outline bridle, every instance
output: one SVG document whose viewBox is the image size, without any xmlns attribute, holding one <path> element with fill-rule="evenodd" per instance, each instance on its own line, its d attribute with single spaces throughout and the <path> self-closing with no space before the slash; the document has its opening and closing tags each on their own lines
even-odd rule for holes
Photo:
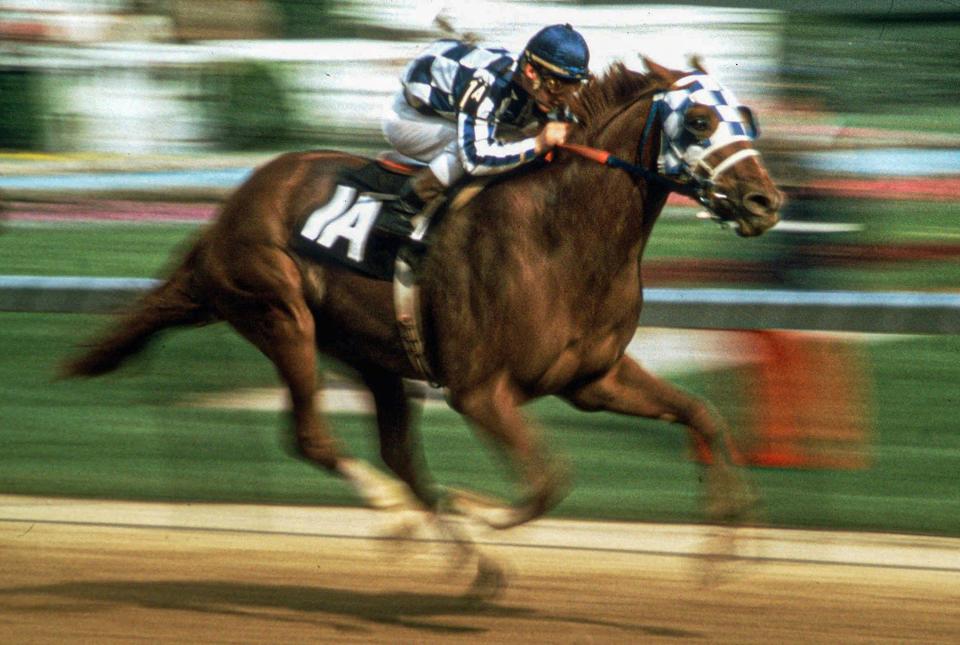
<svg viewBox="0 0 960 645">
<path fill-rule="evenodd" d="M 708 211 L 710 218 L 722 223 L 731 224 L 728 220 L 715 212 L 715 206 L 727 196 L 716 192 L 717 179 L 742 161 L 761 154 L 752 147 L 740 149 L 712 165 L 707 160 L 717 152 L 741 141 L 753 142 L 758 133 L 752 113 L 738 102 L 732 94 L 704 73 L 693 73 L 676 81 L 667 89 L 654 93 L 636 155 L 638 163 L 632 163 L 617 157 L 606 151 L 577 144 L 564 144 L 560 147 L 602 164 L 623 170 L 634 176 L 695 200 Z M 721 118 L 717 127 L 707 139 L 696 140 L 683 126 L 683 117 L 687 108 L 696 103 L 707 105 L 714 108 Z M 643 161 L 643 154 L 652 138 L 659 134 L 660 144 L 656 171 L 647 168 Z M 635 102 L 649 97 L 645 94 L 636 98 Z"/>
</svg>

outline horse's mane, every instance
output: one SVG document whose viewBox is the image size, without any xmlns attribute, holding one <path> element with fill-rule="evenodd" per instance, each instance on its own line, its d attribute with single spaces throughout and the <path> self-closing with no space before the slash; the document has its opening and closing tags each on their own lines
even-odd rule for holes
<svg viewBox="0 0 960 645">
<path fill-rule="evenodd" d="M 592 78 L 570 102 L 570 108 L 585 130 L 586 138 L 590 138 L 606 126 L 608 119 L 603 118 L 612 111 L 620 109 L 646 93 L 650 93 L 663 88 L 664 84 L 662 79 L 654 75 L 637 72 L 629 69 L 620 61 L 610 66 L 601 76 Z"/>
</svg>

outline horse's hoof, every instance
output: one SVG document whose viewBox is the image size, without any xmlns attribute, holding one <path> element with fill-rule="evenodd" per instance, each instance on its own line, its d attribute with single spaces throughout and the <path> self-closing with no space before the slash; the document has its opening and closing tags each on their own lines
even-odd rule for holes
<svg viewBox="0 0 960 645">
<path fill-rule="evenodd" d="M 425 513 L 417 511 L 404 510 L 395 512 L 395 518 L 383 529 L 379 533 L 379 537 L 392 542 L 399 548 L 408 549 L 427 523 L 424 517 Z"/>
<path fill-rule="evenodd" d="M 480 554 L 477 567 L 477 573 L 465 596 L 469 599 L 476 602 L 489 602 L 502 596 L 508 585 L 507 575 L 501 565 L 487 556 Z"/>
<path fill-rule="evenodd" d="M 713 523 L 733 525 L 741 525 L 749 523 L 756 518 L 761 504 L 759 496 L 746 480 L 732 473 L 716 474 L 710 481 L 707 493 L 707 501 L 705 511 L 707 518 Z"/>
<path fill-rule="evenodd" d="M 497 528 L 512 521 L 517 510 L 505 502 L 496 498 L 479 494 L 465 489 L 450 488 L 446 491 L 446 495 L 443 502 L 443 507 L 451 512 L 483 523 L 492 528 Z"/>
<path fill-rule="evenodd" d="M 381 472 L 361 459 L 340 459 L 337 467 L 339 472 L 351 482 L 361 497 L 371 507 L 376 510 L 396 511 L 409 510 L 425 510 L 422 504 L 416 498 L 405 483 Z"/>
<path fill-rule="evenodd" d="M 522 502 L 512 506 L 500 500 L 461 489 L 448 489 L 445 504 L 452 511 L 479 521 L 496 530 L 503 530 L 515 527 L 528 522 L 541 516 L 553 508 L 566 497 L 570 489 L 569 469 L 564 465 L 553 465 L 531 487 L 531 491 Z"/>
</svg>

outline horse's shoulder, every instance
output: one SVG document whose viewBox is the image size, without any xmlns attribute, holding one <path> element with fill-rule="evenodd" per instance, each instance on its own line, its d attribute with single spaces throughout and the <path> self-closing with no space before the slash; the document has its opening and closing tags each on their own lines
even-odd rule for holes
<svg viewBox="0 0 960 645">
<path fill-rule="evenodd" d="M 519 169 L 514 172 L 475 178 L 463 184 L 450 196 L 438 227 L 438 234 L 447 229 L 457 229 L 457 235 L 464 244 L 472 245 L 477 242 L 478 230 L 484 229 L 483 238 L 518 234 L 518 230 L 525 226 L 524 222 L 532 212 L 539 211 L 538 202 L 540 198 L 540 181 Z"/>
</svg>

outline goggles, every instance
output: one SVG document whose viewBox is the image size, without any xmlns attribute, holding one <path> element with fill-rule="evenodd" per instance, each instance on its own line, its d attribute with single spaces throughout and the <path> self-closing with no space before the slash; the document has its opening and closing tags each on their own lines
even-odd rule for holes
<svg viewBox="0 0 960 645">
<path fill-rule="evenodd" d="M 546 71 L 541 66 L 534 66 L 542 82 L 542 86 L 552 95 L 561 95 L 570 92 L 586 82 L 585 80 L 575 79 L 567 79 L 556 76 Z"/>
</svg>

